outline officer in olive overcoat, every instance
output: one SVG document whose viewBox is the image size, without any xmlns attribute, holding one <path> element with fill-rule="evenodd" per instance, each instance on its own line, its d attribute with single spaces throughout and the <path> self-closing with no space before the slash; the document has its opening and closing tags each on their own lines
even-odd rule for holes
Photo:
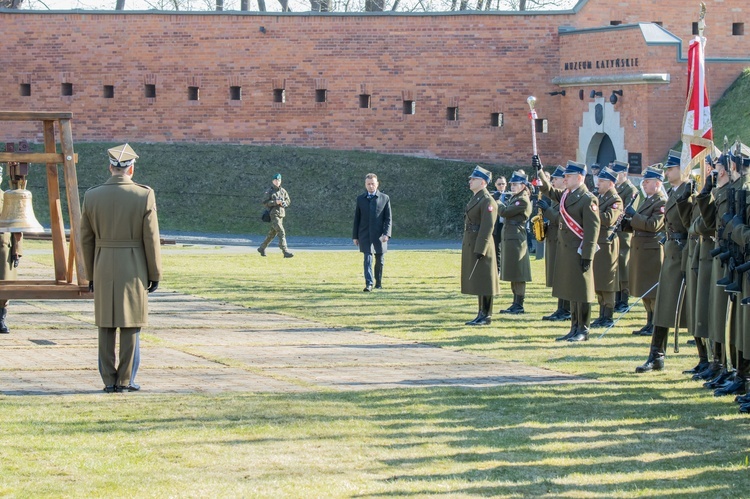
<svg viewBox="0 0 750 499">
<path fill-rule="evenodd" d="M 595 254 L 593 263 L 595 288 L 599 309 L 599 317 L 592 323 L 590 327 L 610 327 L 614 325 L 613 313 L 615 302 L 615 294 L 619 288 L 618 264 L 619 254 L 619 240 L 615 232 L 615 226 L 618 222 L 623 211 L 622 201 L 616 191 L 615 186 L 617 176 L 615 172 L 606 166 L 598 174 L 597 192 L 598 198 L 600 226 L 598 241 L 599 249 Z"/>
<path fill-rule="evenodd" d="M 683 374 L 696 375 L 709 367 L 708 335 L 708 301 L 712 258 L 709 254 L 713 248 L 713 243 L 710 238 L 713 234 L 713 228 L 709 228 L 702 217 L 697 203 L 694 198 L 692 203 L 691 224 L 688 228 L 688 269 L 686 273 L 686 281 L 685 307 L 687 311 L 687 330 L 694 337 L 699 359 L 698 364 L 692 368 L 682 372 Z M 698 169 L 694 170 L 696 184 L 707 178 L 713 168 L 713 161 L 712 156 L 707 156 L 703 172 Z"/>
<path fill-rule="evenodd" d="M 750 362 L 750 279 L 746 272 L 742 279 L 742 289 L 740 293 L 735 299 L 735 304 L 740 314 L 741 327 L 737 347 L 741 351 L 744 365 Z M 745 213 L 738 212 L 734 222 L 730 240 L 742 250 L 745 262 L 750 261 L 750 190 L 744 189 L 738 192 L 738 196 L 745 196 Z M 740 404 L 740 413 L 750 413 L 750 393 L 737 399 Z M 742 156 L 742 175 L 746 176 L 750 167 L 750 158 Z"/>
<path fill-rule="evenodd" d="M 95 322 L 99 329 L 99 370 L 107 392 L 139 390 L 135 380 L 140 359 L 139 344 L 139 331 L 148 321 L 148 293 L 155 291 L 161 278 L 160 239 L 154 192 L 147 186 L 132 182 L 135 161 L 138 157 L 127 143 L 108 150 L 111 176 L 106 183 L 89 189 L 85 194 L 81 216 L 81 248 L 90 289 L 94 294 Z M 117 327 L 120 331 L 119 365 L 115 366 L 115 339 Z"/>
<path fill-rule="evenodd" d="M 625 227 L 632 232 L 631 249 L 629 268 L 630 289 L 635 295 L 640 297 L 647 312 L 647 323 L 641 328 L 632 334 L 650 336 L 653 332 L 653 313 L 656 294 L 656 288 L 663 258 L 663 248 L 661 242 L 663 234 L 666 197 L 662 190 L 662 185 L 664 178 L 661 163 L 647 167 L 644 173 L 641 186 L 645 193 L 646 198 L 636 210 L 632 205 L 625 210 Z"/>
<path fill-rule="evenodd" d="M 544 253 L 545 257 L 545 283 L 546 287 L 553 288 L 553 283 L 557 241 L 558 226 L 560 221 L 559 203 L 548 198 L 544 197 L 537 201 L 537 206 L 542 209 L 544 218 L 547 222 Z M 558 321 L 565 321 L 570 320 L 570 303 L 568 300 L 558 299 L 557 309 L 551 314 L 547 316 L 543 316 L 541 320 Z M 564 175 L 564 168 L 558 165 L 554 171 L 549 177 L 549 181 L 552 187 L 559 190 L 565 190 Z M 545 172 L 541 171 L 539 175 L 547 175 Z"/>
<path fill-rule="evenodd" d="M 629 286 L 629 272 L 630 248 L 632 233 L 624 230 L 620 227 L 617 231 L 619 242 L 618 275 L 619 275 L 619 289 L 616 293 L 615 298 L 615 306 L 614 311 L 621 313 L 626 311 L 628 307 L 630 289 Z M 625 206 L 631 205 L 637 209 L 640 200 L 638 188 L 632 182 L 628 176 L 629 164 L 621 161 L 615 161 L 611 163 L 611 169 L 617 173 L 617 181 L 616 190 Z"/>
<path fill-rule="evenodd" d="M 526 283 L 531 281 L 531 271 L 527 240 L 527 224 L 532 211 L 532 205 L 529 192 L 527 174 L 521 170 L 514 172 L 509 181 L 512 196 L 504 203 L 498 203 L 498 214 L 504 218 L 501 241 L 502 248 L 501 252 L 500 279 L 507 282 L 511 282 L 511 289 L 514 297 L 512 305 L 500 313 L 517 314 L 523 314 Z"/>
<path fill-rule="evenodd" d="M 461 293 L 478 296 L 478 313 L 476 318 L 466 323 L 468 325 L 487 325 L 491 323 L 493 297 L 499 293 L 499 283 L 497 270 L 496 255 L 492 233 L 496 221 L 498 209 L 497 203 L 489 193 L 486 187 L 491 181 L 491 172 L 477 165 L 469 178 L 469 187 L 473 195 L 465 209 L 464 228 L 462 247 L 461 276 Z"/>
<path fill-rule="evenodd" d="M 556 339 L 556 341 L 587 341 L 590 327 L 590 303 L 595 300 L 595 295 L 592 263 L 597 247 L 596 242 L 599 232 L 598 200 L 586 187 L 584 183 L 586 168 L 585 164 L 568 161 L 565 172 L 566 190 L 553 189 L 545 175 L 540 175 L 541 191 L 551 199 L 556 200 L 560 203 L 561 220 L 558 225 L 558 232 L 553 285 L 553 295 L 559 299 L 566 299 L 571 301 L 571 329 L 567 334 Z M 532 156 L 532 165 L 538 172 L 542 166 L 537 155 Z"/>
<path fill-rule="evenodd" d="M 636 372 L 640 373 L 663 369 L 668 335 L 669 331 L 676 326 L 676 317 L 680 295 L 685 292 L 685 279 L 687 269 L 688 227 L 692 210 L 693 181 L 684 182 L 680 165 L 680 153 L 671 150 L 665 168 L 666 178 L 671 186 L 668 192 L 668 198 L 665 205 L 664 228 L 666 240 L 663 245 L 664 255 L 660 271 L 654 307 L 653 323 L 654 325 L 649 356 L 644 364 L 636 368 Z M 678 318 L 679 326 L 685 328 L 687 312 L 683 305 Z"/>
</svg>

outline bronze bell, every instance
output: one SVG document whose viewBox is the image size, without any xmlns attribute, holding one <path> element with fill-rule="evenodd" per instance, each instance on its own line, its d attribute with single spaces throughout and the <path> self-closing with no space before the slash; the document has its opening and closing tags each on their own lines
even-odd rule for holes
<svg viewBox="0 0 750 499">
<path fill-rule="evenodd" d="M 25 189 L 6 190 L 3 194 L 2 210 L 0 213 L 0 232 L 4 232 L 17 233 L 21 232 L 36 233 L 44 232 L 44 228 L 37 220 L 34 214 L 32 204 L 32 193 Z"/>
</svg>

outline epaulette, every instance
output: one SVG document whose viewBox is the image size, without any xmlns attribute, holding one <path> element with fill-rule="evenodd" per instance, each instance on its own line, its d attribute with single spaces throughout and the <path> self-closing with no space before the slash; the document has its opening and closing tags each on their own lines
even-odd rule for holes
<svg viewBox="0 0 750 499">
<path fill-rule="evenodd" d="M 134 183 L 134 185 L 136 185 L 140 187 L 144 188 L 148 190 L 152 190 L 151 189 L 149 186 L 142 184 Z"/>
<path fill-rule="evenodd" d="M 90 191 L 99 187 L 101 187 L 105 184 L 98 184 L 100 185 L 96 185 L 89 188 L 84 192 L 86 192 Z"/>
<path fill-rule="evenodd" d="M 585 194 L 588 197 L 593 200 L 597 200 L 597 196 L 592 193 L 591 191 L 586 191 Z"/>
</svg>

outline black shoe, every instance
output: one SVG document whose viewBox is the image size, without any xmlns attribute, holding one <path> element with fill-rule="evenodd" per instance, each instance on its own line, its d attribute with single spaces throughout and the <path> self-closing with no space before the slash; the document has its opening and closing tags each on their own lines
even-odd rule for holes
<svg viewBox="0 0 750 499">
<path fill-rule="evenodd" d="M 525 313 L 523 306 L 520 305 L 516 303 L 514 303 L 507 309 L 499 311 L 501 312 L 499 313 L 516 315 Z"/>
<path fill-rule="evenodd" d="M 699 373 L 703 371 L 709 367 L 709 365 L 708 361 L 700 361 L 696 366 L 691 369 L 683 371 L 682 374 L 694 375 Z"/>
<path fill-rule="evenodd" d="M 551 314 L 547 316 L 542 316 L 542 320 L 550 321 L 554 321 L 559 320 L 559 316 L 562 311 L 561 309 L 558 309 Z"/>
<path fill-rule="evenodd" d="M 739 409 L 739 412 L 745 414 L 750 413 L 750 403 L 746 403 L 746 404 L 741 405 Z"/>
<path fill-rule="evenodd" d="M 124 385 L 120 385 L 116 386 L 116 390 L 118 393 L 129 392 L 139 391 L 140 389 L 140 385 L 134 384 L 130 384 L 126 386 Z"/>
<path fill-rule="evenodd" d="M 589 333 L 588 335 L 588 330 L 578 330 L 574 335 L 567 339 L 568 342 L 579 342 L 588 341 Z"/>
<path fill-rule="evenodd" d="M 375 286 L 373 287 L 376 289 L 382 289 L 382 284 L 380 282 L 376 282 Z"/>
<path fill-rule="evenodd" d="M 615 323 L 614 322 L 613 318 L 609 318 L 605 317 L 600 321 L 599 326 L 599 327 L 604 328 L 609 328 L 613 327 Z"/>
<path fill-rule="evenodd" d="M 696 345 L 696 343 L 695 339 L 690 339 L 685 343 L 688 345 L 692 345 L 692 346 Z"/>
<path fill-rule="evenodd" d="M 570 330 L 566 335 L 556 338 L 555 341 L 567 341 L 577 333 L 577 328 L 576 326 L 572 326 Z"/>
<path fill-rule="evenodd" d="M 371 292 L 373 288 L 372 284 L 367 284 L 363 290 L 363 292 Z"/>
<path fill-rule="evenodd" d="M 634 330 L 630 333 L 633 335 L 641 335 L 643 331 L 644 331 L 648 329 L 648 323 L 638 330 Z"/>
<path fill-rule="evenodd" d="M 613 309 L 613 310 L 618 313 L 622 313 L 626 312 L 628 308 L 628 304 L 624 302 L 620 302 L 616 304 L 615 305 Z"/>
<path fill-rule="evenodd" d="M 482 316 L 477 320 L 470 325 L 477 326 L 486 325 L 490 325 L 492 321 L 490 316 Z"/>
<path fill-rule="evenodd" d="M 294 254 L 290 252 L 286 251 L 283 253 L 283 257 L 286 258 L 290 258 L 294 257 Z"/>
<path fill-rule="evenodd" d="M 571 320 L 571 315 L 570 311 L 566 310 L 563 309 L 557 320 L 560 321 L 567 321 Z"/>
<path fill-rule="evenodd" d="M 260 254 L 260 256 L 264 257 L 266 256 L 265 249 L 260 247 L 258 247 L 257 250 Z"/>
<path fill-rule="evenodd" d="M 745 394 L 745 381 L 742 377 L 735 376 L 731 382 L 725 384 L 714 391 L 714 396 L 718 397 L 722 396 L 731 395 L 740 395 Z"/>
<path fill-rule="evenodd" d="M 717 363 L 713 362 L 709 363 L 708 367 L 702 371 L 693 375 L 692 379 L 696 381 L 706 381 L 714 378 L 720 373 L 721 369 L 721 365 Z"/>
<path fill-rule="evenodd" d="M 750 394 L 746 394 L 744 395 L 737 395 L 734 400 L 735 403 L 742 404 L 750 403 Z"/>
<path fill-rule="evenodd" d="M 648 325 L 642 330 L 638 333 L 638 335 L 643 336 L 647 336 L 649 337 L 653 335 L 653 325 L 651 324 L 649 325 Z"/>
<path fill-rule="evenodd" d="M 703 384 L 704 387 L 708 389 L 714 390 L 718 388 L 724 384 L 734 373 L 722 369 L 718 375 L 712 379 Z"/>
<path fill-rule="evenodd" d="M 479 311 L 476 317 L 473 319 L 469 321 L 465 322 L 465 325 L 474 325 L 477 321 L 481 319 L 483 315 L 481 311 Z"/>
<path fill-rule="evenodd" d="M 654 371 L 658 371 L 663 370 L 664 366 L 664 356 L 657 354 L 654 356 L 649 358 L 643 365 L 636 367 L 635 372 L 638 373 L 644 373 Z"/>
<path fill-rule="evenodd" d="M 103 391 L 107 393 L 114 393 L 117 391 L 117 387 L 114 385 L 108 385 L 104 387 Z"/>
<path fill-rule="evenodd" d="M 603 319 L 603 317 L 599 317 L 593 321 L 590 325 L 591 328 L 595 328 L 600 327 L 601 323 L 601 322 Z"/>
</svg>

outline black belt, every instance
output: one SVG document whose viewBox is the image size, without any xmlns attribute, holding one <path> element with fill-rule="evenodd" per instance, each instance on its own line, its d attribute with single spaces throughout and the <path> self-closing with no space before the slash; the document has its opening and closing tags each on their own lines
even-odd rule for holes
<svg viewBox="0 0 750 499">
<path fill-rule="evenodd" d="M 653 237 L 657 235 L 659 233 L 644 231 L 639 231 L 637 230 L 633 232 L 635 238 L 636 237 Z"/>
<path fill-rule="evenodd" d="M 687 239 L 687 236 L 689 236 L 685 233 L 681 233 L 667 232 L 667 240 L 685 241 L 683 240 Z"/>
<path fill-rule="evenodd" d="M 465 224 L 464 229 L 465 231 L 472 232 L 478 232 L 480 228 L 480 225 L 476 224 Z"/>
</svg>

